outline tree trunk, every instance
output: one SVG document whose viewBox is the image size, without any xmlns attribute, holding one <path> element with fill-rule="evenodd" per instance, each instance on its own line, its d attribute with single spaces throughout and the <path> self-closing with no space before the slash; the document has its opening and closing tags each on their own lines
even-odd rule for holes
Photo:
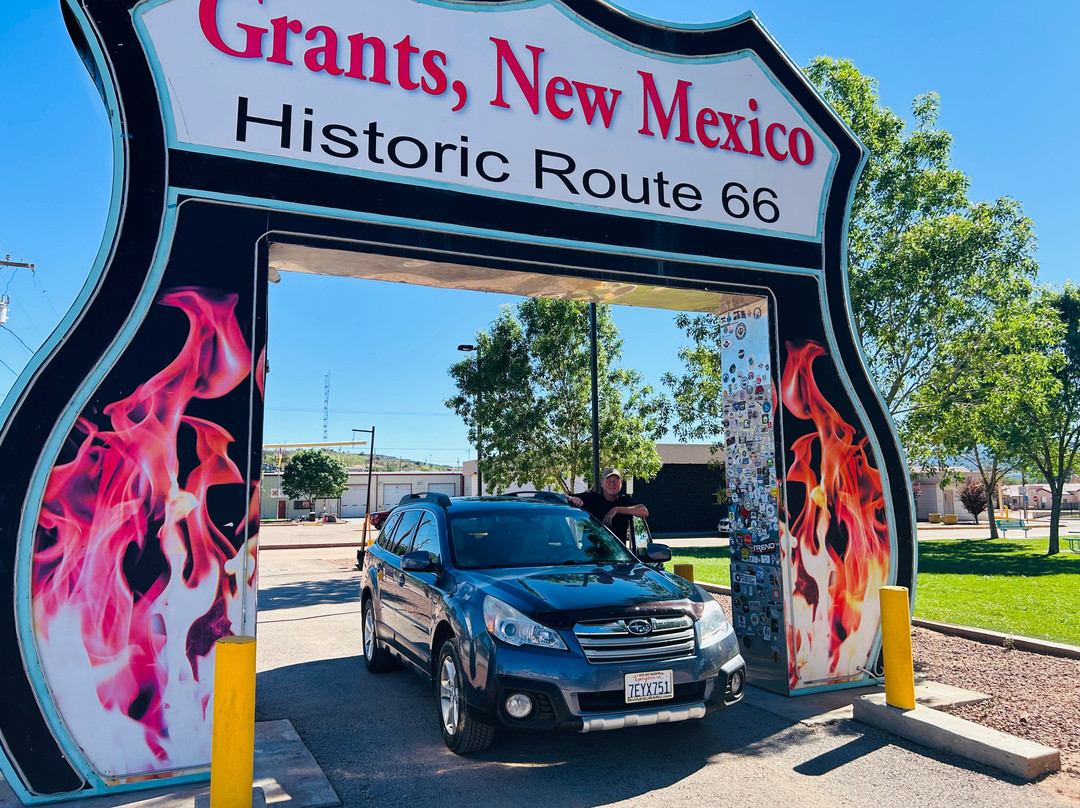
<svg viewBox="0 0 1080 808">
<path fill-rule="evenodd" d="M 1052 497 L 1051 518 L 1048 550 L 1047 555 L 1052 556 L 1060 553 L 1059 544 L 1059 522 L 1061 511 L 1061 503 L 1064 486 L 1051 486 Z"/>
<path fill-rule="evenodd" d="M 993 497 L 994 493 L 990 484 L 986 483 L 984 478 L 984 485 L 986 489 L 987 497 L 987 512 L 990 531 L 990 540 L 998 538 L 995 516 L 994 503 Z"/>
</svg>

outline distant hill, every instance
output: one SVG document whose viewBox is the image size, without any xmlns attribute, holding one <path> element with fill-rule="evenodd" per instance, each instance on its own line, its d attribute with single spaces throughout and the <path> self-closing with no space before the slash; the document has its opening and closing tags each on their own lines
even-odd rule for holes
<svg viewBox="0 0 1080 808">
<path fill-rule="evenodd" d="M 374 471 L 454 471 L 459 469 L 455 466 L 425 463 L 427 462 L 376 454 L 372 466 Z M 326 453 L 342 461 L 348 467 L 362 467 L 365 471 L 368 466 L 368 455 L 337 451 L 330 449 Z M 279 466 L 279 450 L 263 450 L 262 455 L 263 471 L 276 471 Z M 283 450 L 281 454 L 280 462 L 281 468 L 296 451 Z"/>
</svg>

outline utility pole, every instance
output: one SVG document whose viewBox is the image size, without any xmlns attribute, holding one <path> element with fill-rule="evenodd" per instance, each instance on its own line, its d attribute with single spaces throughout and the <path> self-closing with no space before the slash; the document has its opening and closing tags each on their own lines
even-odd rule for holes
<svg viewBox="0 0 1080 808">
<path fill-rule="evenodd" d="M 6 259 L 1 261 L 0 262 L 0 266 L 7 266 L 19 268 L 28 268 L 33 272 L 36 266 L 32 263 L 20 262 L 13 262 L 10 255 L 6 255 Z"/>
<path fill-rule="evenodd" d="M 0 267 L 29 268 L 33 274 L 35 270 L 34 263 L 12 261 L 9 253 L 4 260 L 0 260 Z M 0 296 L 0 325 L 6 324 L 8 317 L 8 311 L 10 303 L 10 295 L 5 295 Z"/>
</svg>

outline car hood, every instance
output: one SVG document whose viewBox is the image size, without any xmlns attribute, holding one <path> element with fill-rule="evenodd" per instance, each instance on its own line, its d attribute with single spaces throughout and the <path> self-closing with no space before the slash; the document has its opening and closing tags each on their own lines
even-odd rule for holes
<svg viewBox="0 0 1080 808">
<path fill-rule="evenodd" d="M 564 623 L 555 613 L 562 613 L 567 624 L 585 617 L 599 618 L 606 614 L 616 615 L 639 614 L 660 611 L 690 611 L 693 603 L 702 601 L 701 590 L 693 583 L 639 564 L 583 565 L 527 570 L 520 569 L 488 570 L 473 573 L 475 585 L 487 592 L 506 601 L 520 610 L 553 625 Z"/>
</svg>

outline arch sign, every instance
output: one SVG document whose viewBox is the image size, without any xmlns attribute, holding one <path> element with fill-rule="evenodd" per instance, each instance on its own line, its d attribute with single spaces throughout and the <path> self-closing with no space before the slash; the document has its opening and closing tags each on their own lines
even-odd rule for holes
<svg viewBox="0 0 1080 808">
<path fill-rule="evenodd" d="M 785 695 L 863 683 L 880 656 L 878 587 L 914 584 L 915 560 L 911 500 L 902 454 L 855 340 L 845 287 L 846 216 L 864 152 L 751 14 L 712 27 L 680 26 L 637 18 L 598 0 L 66 0 L 69 29 L 97 83 L 112 123 L 115 172 L 109 228 L 96 264 L 75 305 L 0 408 L 0 550 L 6 595 L 0 599 L 0 722 L 4 777 L 28 803 L 207 777 L 215 640 L 255 630 L 255 593 L 268 282 L 298 271 L 713 313 L 720 321 L 730 506 L 734 620 L 753 683 Z"/>
</svg>

